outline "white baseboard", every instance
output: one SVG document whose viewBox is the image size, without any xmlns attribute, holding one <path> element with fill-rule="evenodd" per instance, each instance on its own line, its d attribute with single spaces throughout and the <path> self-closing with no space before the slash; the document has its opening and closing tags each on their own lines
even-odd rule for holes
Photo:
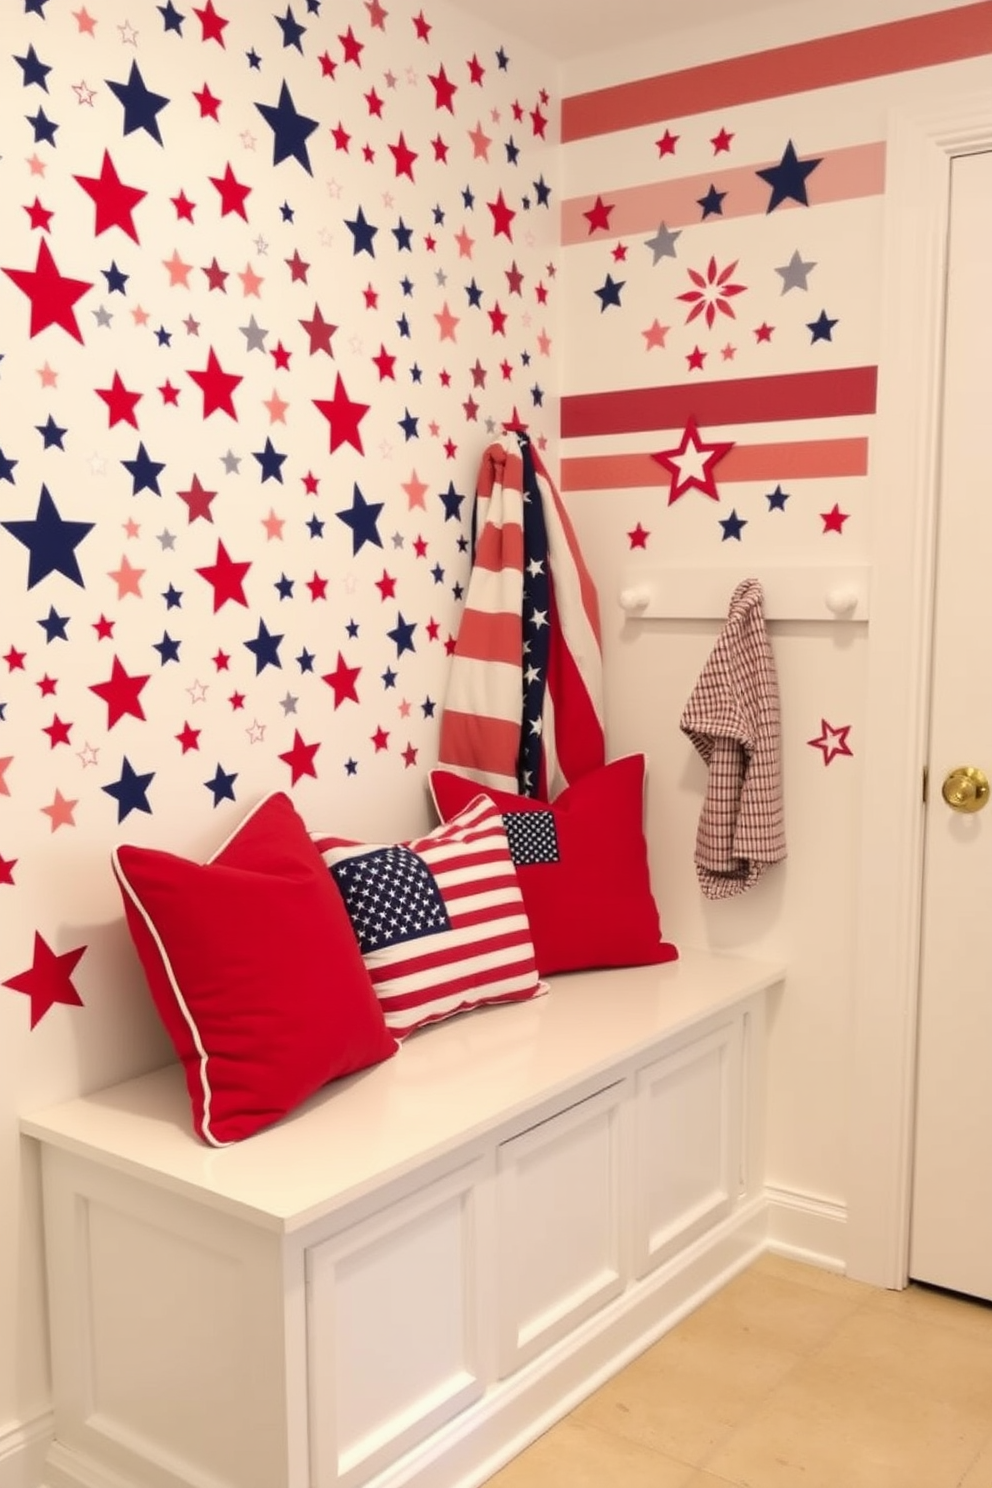
<svg viewBox="0 0 992 1488">
<path fill-rule="evenodd" d="M 846 1271 L 847 1243 L 847 1211 L 844 1205 L 819 1199 L 802 1193 L 767 1185 L 765 1191 L 768 1207 L 767 1248 L 775 1253 L 832 1271 L 842 1273 Z"/>
<path fill-rule="evenodd" d="M 54 1424 L 52 1411 L 47 1411 L 27 1422 L 13 1422 L 0 1427 L 0 1488 L 40 1488 L 43 1482 L 45 1457 L 52 1440 Z"/>
</svg>

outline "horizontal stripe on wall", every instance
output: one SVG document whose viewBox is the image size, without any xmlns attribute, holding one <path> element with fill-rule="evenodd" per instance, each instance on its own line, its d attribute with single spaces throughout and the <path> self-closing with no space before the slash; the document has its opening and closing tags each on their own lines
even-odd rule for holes
<svg viewBox="0 0 992 1488">
<path fill-rule="evenodd" d="M 718 381 L 669 385 L 566 396 L 561 399 L 561 435 L 565 439 L 680 428 L 693 416 L 702 427 L 873 414 L 876 408 L 877 367 L 866 366 L 851 368 Z"/>
<path fill-rule="evenodd" d="M 670 228 L 699 223 L 702 219 L 700 203 L 712 186 L 726 193 L 719 216 L 710 216 L 707 221 L 767 214 L 771 188 L 756 172 L 779 161 L 758 161 L 754 166 L 721 167 L 717 164 L 706 174 L 599 192 L 600 200 L 610 208 L 608 229 L 591 229 L 585 214 L 598 200 L 593 194 L 565 200 L 562 205 L 562 241 L 566 245 L 656 229 L 662 221 Z M 816 169 L 807 179 L 809 206 L 881 195 L 885 184 L 885 143 L 880 141 L 824 152 Z M 805 209 L 791 199 L 780 204 L 776 211 Z M 817 158 L 817 151 L 806 151 L 800 158 Z"/>
<path fill-rule="evenodd" d="M 568 97 L 562 103 L 562 140 L 568 142 L 754 102 L 943 64 L 992 53 L 992 0 L 977 3 L 758 52 Z"/>
<path fill-rule="evenodd" d="M 866 475 L 868 466 L 868 440 L 856 436 L 848 439 L 737 445 L 720 461 L 715 473 L 718 486 L 731 482 L 809 479 Z M 651 453 L 635 453 L 563 458 L 561 468 L 561 490 L 569 492 L 651 487 L 666 488 L 670 478 Z"/>
</svg>

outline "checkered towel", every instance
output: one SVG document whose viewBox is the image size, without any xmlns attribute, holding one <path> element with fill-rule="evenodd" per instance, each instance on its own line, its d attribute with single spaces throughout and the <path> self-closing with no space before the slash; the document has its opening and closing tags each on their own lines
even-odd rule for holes
<svg viewBox="0 0 992 1488">
<path fill-rule="evenodd" d="M 695 862 L 701 889 L 706 898 L 717 899 L 738 895 L 755 883 L 767 867 L 786 858 L 780 763 L 780 710 L 776 668 L 764 621 L 762 588 L 758 580 L 746 579 L 733 591 L 726 623 L 684 709 L 680 725 L 708 767 L 708 782 L 697 830 Z"/>
</svg>

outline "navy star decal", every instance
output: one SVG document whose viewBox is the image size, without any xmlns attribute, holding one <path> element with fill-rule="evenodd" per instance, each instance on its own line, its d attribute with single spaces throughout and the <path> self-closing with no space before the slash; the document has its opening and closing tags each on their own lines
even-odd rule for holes
<svg viewBox="0 0 992 1488">
<path fill-rule="evenodd" d="M 46 486 L 42 484 L 36 516 L 32 519 L 5 521 L 0 525 L 28 549 L 30 554 L 27 588 L 31 589 L 51 573 L 58 572 L 81 587 L 85 586 L 75 553 L 76 548 L 94 527 L 93 523 L 63 520 Z"/>
<path fill-rule="evenodd" d="M 289 158 L 296 159 L 308 173 L 313 175 L 306 142 L 318 126 L 318 121 L 302 114 L 297 111 L 285 80 L 281 87 L 278 104 L 274 106 L 256 102 L 255 107 L 273 130 L 273 166 Z"/>
<path fill-rule="evenodd" d="M 383 503 L 368 503 L 356 482 L 353 488 L 353 500 L 351 508 L 338 511 L 336 515 L 352 532 L 353 555 L 357 555 L 365 544 L 369 543 L 381 548 L 383 545 L 377 527 L 377 523 L 383 507 Z"/>
<path fill-rule="evenodd" d="M 772 187 L 766 213 L 770 213 L 785 200 L 792 200 L 804 206 L 809 206 L 806 184 L 807 178 L 821 163 L 823 157 L 805 161 L 798 160 L 793 143 L 790 138 L 778 165 L 759 170 L 755 173 Z"/>
<path fill-rule="evenodd" d="M 170 102 L 167 97 L 150 91 L 146 86 L 136 62 L 132 62 L 131 70 L 126 84 L 105 80 L 107 84 L 124 108 L 123 132 L 125 136 L 142 128 L 159 144 L 163 143 L 156 115 Z"/>
</svg>

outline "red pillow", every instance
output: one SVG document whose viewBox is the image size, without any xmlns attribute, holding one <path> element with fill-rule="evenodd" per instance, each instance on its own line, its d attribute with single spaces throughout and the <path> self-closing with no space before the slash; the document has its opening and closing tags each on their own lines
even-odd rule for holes
<svg viewBox="0 0 992 1488">
<path fill-rule="evenodd" d="M 185 1067 L 195 1130 L 206 1142 L 218 1146 L 237 1141 L 284 1116 L 326 1082 L 388 1058 L 398 1047 L 385 1025 L 340 896 L 290 799 L 280 792 L 263 799 L 205 865 L 193 863 L 167 852 L 130 845 L 116 847 L 111 857 L 128 924 L 160 1016 Z"/>
<path fill-rule="evenodd" d="M 427 835 L 405 843 L 370 845 L 314 832 L 314 839 L 339 887 L 389 1028 L 400 1038 L 425 1025 L 482 1005 L 527 1000 L 547 990 L 538 976 L 530 930 L 500 811 L 475 786 L 465 809 Z"/>
<path fill-rule="evenodd" d="M 530 924 L 540 975 L 574 970 L 665 962 L 678 958 L 677 947 L 662 940 L 659 914 L 651 889 L 646 842 L 643 831 L 644 755 L 631 755 L 610 763 L 567 786 L 552 804 L 485 787 L 484 791 L 502 813 Z M 438 814 L 444 821 L 459 811 L 481 787 L 451 771 L 436 769 L 430 773 L 430 784 Z"/>
</svg>

